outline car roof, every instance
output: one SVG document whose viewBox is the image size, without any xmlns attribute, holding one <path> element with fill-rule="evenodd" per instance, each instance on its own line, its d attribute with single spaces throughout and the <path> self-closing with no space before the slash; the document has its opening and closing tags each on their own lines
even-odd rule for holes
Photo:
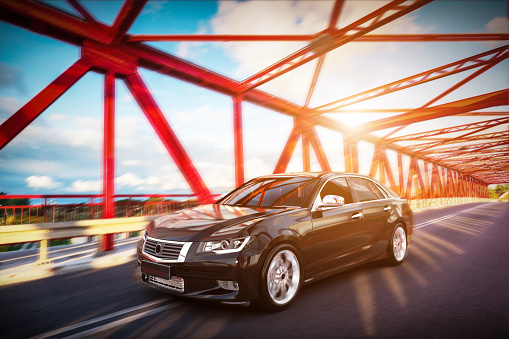
<svg viewBox="0 0 509 339">
<path fill-rule="evenodd" d="M 298 177 L 319 178 L 325 178 L 334 177 L 340 175 L 355 176 L 359 176 L 369 178 L 371 177 L 361 174 L 356 173 L 340 172 L 336 172 L 329 171 L 325 172 L 301 172 L 281 173 L 269 175 L 264 175 L 257 178 L 263 178 L 286 177 Z"/>
</svg>

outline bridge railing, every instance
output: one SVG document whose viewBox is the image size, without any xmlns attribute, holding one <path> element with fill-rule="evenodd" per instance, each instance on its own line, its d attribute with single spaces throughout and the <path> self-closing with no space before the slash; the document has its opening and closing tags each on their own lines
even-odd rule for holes
<svg viewBox="0 0 509 339">
<path fill-rule="evenodd" d="M 42 200 L 42 203 L 37 204 L 8 206 L 0 206 L 0 225 L 7 226 L 46 223 L 66 222 L 84 220 L 103 219 L 103 204 L 100 195 L 0 195 L 0 201 L 10 199 L 19 199 Z M 122 199 L 115 202 L 115 218 L 132 217 L 153 216 L 166 214 L 178 210 L 193 207 L 199 205 L 194 195 L 177 194 L 159 195 L 152 195 L 116 195 L 115 199 Z M 87 199 L 87 202 L 58 204 L 54 201 L 68 199 L 70 200 Z M 145 201 L 138 200 L 139 198 L 149 198 Z"/>
</svg>

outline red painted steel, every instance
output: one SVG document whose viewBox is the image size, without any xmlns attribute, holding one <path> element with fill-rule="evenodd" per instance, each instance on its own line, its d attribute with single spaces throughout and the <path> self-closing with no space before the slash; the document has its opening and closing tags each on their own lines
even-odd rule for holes
<svg viewBox="0 0 509 339">
<path fill-rule="evenodd" d="M 234 150 L 235 158 L 234 156 L 235 164 L 235 183 L 237 187 L 244 183 L 244 173 L 243 136 L 242 113 L 242 95 L 237 95 L 233 97 L 233 110 L 234 132 Z"/>
<path fill-rule="evenodd" d="M 440 155 L 444 150 L 429 149 L 442 145 L 491 139 L 486 134 L 484 139 L 478 132 L 509 121 L 492 121 L 443 129 L 442 133 L 464 130 L 473 131 L 456 137 L 430 143 L 433 132 L 384 140 L 366 133 L 372 131 L 395 127 L 450 115 L 484 115 L 490 112 L 475 112 L 476 109 L 507 105 L 508 90 L 504 90 L 433 107 L 427 107 L 438 100 L 507 58 L 507 46 L 480 54 L 371 90 L 321 106 L 316 110 L 308 109 L 326 53 L 351 41 L 458 41 L 509 40 L 508 34 L 447 34 L 425 35 L 366 35 L 370 32 L 426 4 L 429 0 L 415 1 L 408 5 L 401 0 L 393 1 L 340 30 L 335 29 L 343 4 L 343 0 L 337 0 L 332 9 L 327 29 L 314 35 L 288 36 L 277 35 L 269 36 L 155 36 L 156 39 L 168 39 L 216 41 L 227 38 L 231 41 L 278 40 L 308 40 L 310 45 L 240 83 L 139 43 L 143 37 L 126 34 L 147 1 L 128 0 L 124 3 L 112 27 L 100 23 L 76 0 L 67 0 L 84 19 L 76 18 L 39 3 L 7 0 L 0 2 L 0 19 L 82 47 L 83 58 L 78 62 L 90 64 L 83 74 L 93 66 L 95 70 L 105 73 L 117 72 L 123 78 L 173 159 L 202 203 L 212 200 L 210 193 L 137 73 L 139 66 L 234 97 L 235 180 L 237 184 L 243 182 L 243 156 L 241 100 L 248 101 L 296 118 L 296 122 L 274 171 L 285 171 L 298 140 L 302 134 L 303 170 L 310 170 L 310 143 L 323 170 L 331 169 L 314 127 L 318 125 L 343 133 L 345 168 L 350 172 L 359 172 L 357 143 L 360 139 L 373 143 L 376 147 L 372 169 L 378 172 L 382 182 L 387 175 L 392 187 L 396 187 L 385 148 L 395 150 L 398 155 L 399 191 L 405 192 L 403 185 L 402 155 L 411 156 L 411 162 L 406 195 L 411 194 L 412 184 L 421 196 L 430 196 L 429 186 L 441 185 L 440 175 L 432 175 L 428 186 L 427 169 L 428 162 L 443 171 L 444 189 L 440 188 L 440 194 L 459 194 L 455 184 L 461 177 L 448 166 L 466 173 L 477 173 L 475 178 L 462 175 L 461 180 L 470 182 L 478 195 L 487 193 L 478 185 L 487 185 L 476 179 L 497 180 L 503 176 L 500 172 L 481 173 L 471 168 L 477 161 L 454 163 L 451 159 L 488 154 L 503 154 L 504 149 L 494 149 L 507 144 L 487 143 L 462 150 L 450 150 L 447 158 Z M 331 109 L 336 109 L 360 100 L 365 100 L 477 67 L 481 68 L 420 108 L 407 110 L 403 114 L 366 124 L 357 130 L 358 136 L 349 135 L 350 129 L 329 118 L 315 115 Z M 319 58 L 311 84 L 303 107 L 268 94 L 254 88 L 310 61 Z M 48 103 L 32 111 L 33 119 L 24 123 L 17 112 L 12 118 L 19 130 L 0 145 L 4 146 L 61 94 Z M 404 147 L 393 143 L 412 139 L 416 141 L 426 141 L 413 147 Z M 418 158 L 425 163 L 426 184 L 422 179 Z M 489 166 L 496 169 L 504 169 L 504 162 L 498 161 L 499 166 Z M 105 179 L 105 185 L 112 185 L 114 179 Z M 7 129 L 7 121 L 0 128 L 0 133 Z M 50 95 L 43 93 L 41 98 L 51 99 Z M 242 99 L 238 95 L 239 91 L 246 91 Z M 65 85 L 62 93 L 73 84 Z M 112 200 L 113 193 L 105 200 Z M 507 112 L 491 112 L 499 115 Z M 387 137 L 397 132 L 396 128 Z"/>
<path fill-rule="evenodd" d="M 354 95 L 319 106 L 314 108 L 316 114 L 320 114 L 326 112 L 331 112 L 350 105 L 378 97 L 408 88 L 456 74 L 483 66 L 488 67 L 492 67 L 504 60 L 508 58 L 508 46 L 503 46 L 487 52 L 480 53 L 476 55 L 439 67 L 404 78 Z M 481 73 L 485 72 L 488 69 L 484 69 Z M 440 98 L 439 96 L 435 101 Z"/>
<path fill-rule="evenodd" d="M 5 121 L 0 127 L 0 150 L 22 131 L 48 107 L 70 88 L 76 82 L 91 69 L 91 65 L 86 59 L 79 59 L 61 75 L 57 78 L 20 109 Z"/>
<path fill-rule="evenodd" d="M 509 105 L 509 90 L 505 89 L 498 91 L 485 94 L 474 97 L 453 102 L 421 109 L 416 109 L 410 112 L 383 119 L 367 122 L 354 131 L 355 133 L 362 134 L 394 127 L 435 119 L 473 110 Z"/>
<path fill-rule="evenodd" d="M 278 173 L 282 173 L 286 171 L 288 165 L 295 148 L 300 137 L 300 129 L 296 126 L 294 126 L 287 141 L 280 157 L 278 161 L 274 170 L 274 174 Z"/>
<path fill-rule="evenodd" d="M 502 118 L 466 124 L 450 127 L 428 131 L 387 139 L 387 142 L 410 141 L 418 141 L 431 140 L 430 137 L 452 133 L 475 129 L 477 130 L 482 129 L 486 129 L 490 127 L 494 127 L 502 124 L 509 123 L 509 118 L 504 117 L 506 118 Z"/>
<path fill-rule="evenodd" d="M 22 3 L 7 0 L 0 3 L 0 19 L 45 35 L 51 36 L 80 46 L 84 41 L 96 41 L 105 44 L 109 42 L 112 33 L 110 27 L 99 23 L 91 24 L 66 15 L 43 5 L 30 2 Z M 117 47 L 122 48 L 126 53 L 138 59 L 138 65 L 201 86 L 232 96 L 238 87 L 236 83 L 231 80 L 149 47 L 141 44 L 123 44 L 119 43 Z M 302 116 L 301 107 L 276 97 L 257 90 L 252 90 L 245 94 L 245 100 L 291 116 Z M 344 127 L 334 121 L 322 117 L 321 119 L 311 119 L 313 123 L 340 132 L 345 131 Z M 394 144 L 386 147 L 412 156 L 412 152 Z M 381 139 L 368 135 L 364 135 L 363 140 L 377 144 Z M 37 25 L 29 23 L 37 21 Z M 504 35 L 498 38 L 504 39 Z"/>
<path fill-rule="evenodd" d="M 310 154 L 309 141 L 308 132 L 307 130 L 303 130 L 301 136 L 302 153 L 303 167 L 303 171 L 305 172 L 309 172 L 310 170 Z"/>
<path fill-rule="evenodd" d="M 82 17 L 88 21 L 96 21 L 95 17 L 84 7 L 76 0 L 66 0 L 69 5 L 71 5 Z"/>
<path fill-rule="evenodd" d="M 258 73 L 253 76 L 246 79 L 240 85 L 243 92 L 252 89 L 278 77 L 324 54 L 358 38 L 411 12 L 419 8 L 433 0 L 417 0 L 407 6 L 401 5 L 405 0 L 395 0 L 349 25 L 330 34 L 325 32 L 307 46 Z M 350 35 L 346 34 L 350 32 L 356 32 Z M 396 13 L 389 14 L 392 10 Z"/>
<path fill-rule="evenodd" d="M 114 189 L 115 167 L 115 80 L 115 74 L 109 70 L 105 77 L 104 104 L 104 134 L 103 157 L 103 218 L 107 219 L 115 217 L 114 206 Z M 101 236 L 100 247 L 100 251 L 105 252 L 113 250 L 113 234 L 106 234 Z"/>
<path fill-rule="evenodd" d="M 310 129 L 309 128 L 309 133 L 308 135 L 309 141 L 314 151 L 318 161 L 323 172 L 324 171 L 331 171 L 331 167 L 324 151 L 321 143 L 317 133 L 314 127 Z"/>
<path fill-rule="evenodd" d="M 316 34 L 300 35 L 245 35 L 225 34 L 221 35 L 201 34 L 137 34 L 126 37 L 126 42 L 168 41 L 199 41 L 222 42 L 245 41 L 312 41 L 316 36 Z M 384 35 L 376 34 L 372 34 L 359 37 L 354 40 L 357 42 L 444 42 L 467 41 L 498 41 L 509 40 L 509 34 L 498 34 L 483 33 L 479 34 L 388 34 Z"/>
<path fill-rule="evenodd" d="M 129 76 L 125 79 L 125 83 L 160 139 L 189 185 L 198 198 L 199 202 L 203 204 L 210 203 L 214 201 L 211 194 L 172 129 L 142 80 L 138 73 Z"/>
<path fill-rule="evenodd" d="M 420 152 L 439 146 L 447 144 L 460 143 L 482 140 L 507 139 L 509 139 L 509 132 L 500 132 L 484 134 L 480 135 L 468 136 L 474 133 L 476 133 L 487 128 L 483 128 L 454 138 L 446 139 L 441 137 L 441 140 L 428 143 L 424 143 L 412 146 L 407 146 L 408 148 L 418 152 Z"/>
<path fill-rule="evenodd" d="M 126 0 L 123 4 L 121 9 L 117 15 L 113 25 L 113 29 L 114 33 L 111 39 L 111 42 L 117 42 L 122 39 L 136 19 L 141 12 L 143 8 L 147 2 L 147 0 Z"/>
</svg>

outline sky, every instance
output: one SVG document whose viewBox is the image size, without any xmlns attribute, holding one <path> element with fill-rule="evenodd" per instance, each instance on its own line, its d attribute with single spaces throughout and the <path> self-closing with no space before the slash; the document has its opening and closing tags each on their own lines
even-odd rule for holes
<svg viewBox="0 0 509 339">
<path fill-rule="evenodd" d="M 28 127 L 0 151 L 0 192 L 11 194 L 101 194 L 102 125 L 104 75 L 89 72 L 44 112 Z M 128 34 L 313 34 L 326 28 L 333 2 L 326 1 L 150 1 L 130 29 Z M 234 189 L 232 98 L 141 68 L 140 74 L 210 190 L 216 194 Z M 503 45 L 508 42 L 404 43 L 364 43 L 358 42 L 341 47 L 328 54 L 310 105 L 314 107 Z M 121 80 L 116 80 L 115 194 L 157 194 L 190 193 L 189 187 Z M 0 22 L 0 124 L 7 119 L 79 58 L 80 48 Z M 436 1 L 373 32 L 377 34 L 460 33 L 508 33 L 507 1 L 451 1 Z M 154 47 L 236 80 L 241 81 L 303 47 L 305 42 L 238 42 L 216 43 L 194 42 L 149 42 Z M 272 173 L 292 128 L 293 118 L 247 103 L 243 103 L 245 179 Z M 357 109 L 419 107 L 474 71 L 470 71 L 352 106 Z M 314 61 L 259 87 L 264 91 L 299 104 L 304 104 L 316 63 Z M 509 87 L 509 64 L 507 60 L 436 103 L 445 103 Z M 344 171 L 341 134 L 317 127 L 318 133 L 333 170 Z M 381 6 L 385 1 L 347 1 L 337 27 L 343 27 Z M 83 5 L 101 22 L 112 25 L 122 1 L 82 1 Z M 449 117 L 407 127 L 401 134 L 486 120 L 490 117 Z M 386 116 L 379 114 L 331 114 L 326 115 L 351 126 Z M 361 173 L 368 173 L 373 151 L 372 145 L 361 142 L 359 146 Z M 299 141 L 287 171 L 302 171 L 302 155 Z M 68 12 L 75 13 L 64 1 L 43 1 Z M 312 151 L 311 171 L 320 169 Z M 390 160 L 394 164 L 397 154 L 389 151 Z M 389 131 L 377 131 L 375 135 L 383 136 Z M 504 125 L 489 132 L 507 129 Z"/>
</svg>

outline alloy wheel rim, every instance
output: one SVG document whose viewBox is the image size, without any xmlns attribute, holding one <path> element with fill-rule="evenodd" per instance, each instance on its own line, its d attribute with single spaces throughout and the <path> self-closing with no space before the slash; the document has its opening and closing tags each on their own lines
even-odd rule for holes
<svg viewBox="0 0 509 339">
<path fill-rule="evenodd" d="M 394 256 L 397 261 L 401 261 L 403 260 L 406 253 L 406 249 L 407 245 L 406 240 L 406 235 L 404 230 L 402 227 L 398 227 L 395 231 L 393 239 L 393 250 Z"/>
<path fill-rule="evenodd" d="M 267 275 L 267 281 L 268 291 L 271 298 L 276 304 L 284 304 L 289 302 L 295 295 L 299 286 L 300 276 L 300 268 L 298 260 L 295 254 L 289 250 L 284 250 L 277 253 L 270 263 Z"/>
</svg>

